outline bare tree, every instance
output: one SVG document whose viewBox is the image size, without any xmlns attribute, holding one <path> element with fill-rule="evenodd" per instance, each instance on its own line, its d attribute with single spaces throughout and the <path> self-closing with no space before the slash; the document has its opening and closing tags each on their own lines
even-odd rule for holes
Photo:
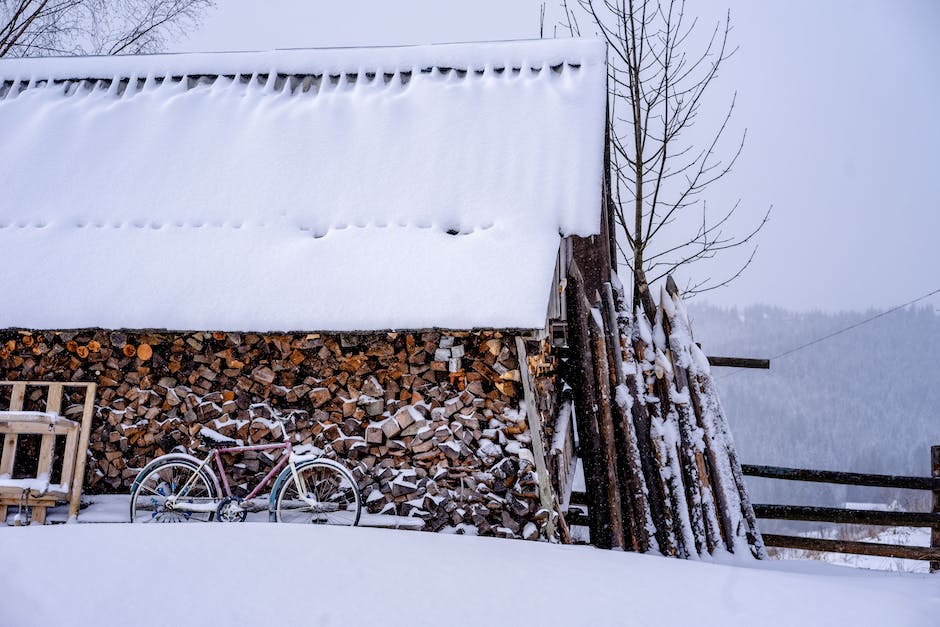
<svg viewBox="0 0 940 627">
<path fill-rule="evenodd" d="M 207 9 L 214 5 L 214 0 L 0 0 L 0 57 L 96 54 L 133 54 L 160 51 L 167 40 L 184 34 L 197 24 Z"/>
<path fill-rule="evenodd" d="M 578 17 L 608 43 L 609 89 L 609 146 L 611 157 L 610 207 L 624 236 L 617 241 L 621 258 L 635 276 L 636 295 L 645 301 L 650 285 L 682 267 L 714 257 L 730 249 L 752 245 L 747 258 L 734 273 L 717 279 L 707 278 L 688 284 L 684 294 L 695 294 L 729 284 L 749 266 L 757 249 L 751 242 L 769 219 L 769 208 L 754 225 L 738 236 L 728 232 L 740 202 L 716 214 L 710 212 L 703 192 L 730 172 L 742 150 L 746 131 L 727 153 L 721 149 L 735 105 L 734 96 L 717 128 L 704 142 L 692 143 L 688 133 L 698 117 L 705 93 L 734 51 L 729 45 L 730 13 L 709 32 L 697 32 L 697 20 L 687 16 L 685 0 L 578 0 L 573 9 L 563 0 L 560 6 L 565 15 L 556 27 L 575 35 L 582 34 Z"/>
</svg>

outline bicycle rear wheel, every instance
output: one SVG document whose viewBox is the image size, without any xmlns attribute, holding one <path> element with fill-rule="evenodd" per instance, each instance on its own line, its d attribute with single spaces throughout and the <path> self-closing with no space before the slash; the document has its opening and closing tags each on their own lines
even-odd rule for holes
<svg viewBox="0 0 940 627">
<path fill-rule="evenodd" d="M 350 472 L 338 464 L 329 460 L 314 460 L 297 465 L 297 476 L 300 486 L 289 468 L 285 470 L 286 478 L 282 482 L 275 501 L 275 518 L 277 522 L 323 524 L 354 526 L 358 524 L 361 513 L 361 499 L 357 485 Z"/>
<path fill-rule="evenodd" d="M 177 459 L 171 459 L 155 464 L 135 481 L 131 497 L 130 510 L 131 523 L 165 523 L 210 522 L 214 517 L 217 496 L 213 483 L 204 472 L 200 472 L 196 464 L 187 460 Z M 176 509 L 166 503 L 173 497 L 172 501 L 182 504 L 184 509 Z"/>
</svg>

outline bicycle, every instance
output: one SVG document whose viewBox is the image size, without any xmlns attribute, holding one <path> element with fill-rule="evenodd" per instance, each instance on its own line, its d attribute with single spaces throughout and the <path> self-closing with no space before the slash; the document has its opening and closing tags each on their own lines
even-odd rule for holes
<svg viewBox="0 0 940 627">
<path fill-rule="evenodd" d="M 244 522 L 247 517 L 249 504 L 272 479 L 277 474 L 269 499 L 269 520 L 276 522 L 327 524 L 357 526 L 361 513 L 361 497 L 356 482 L 350 472 L 341 464 L 325 458 L 304 458 L 294 454 L 285 429 L 281 424 L 283 443 L 244 446 L 232 439 L 205 428 L 199 434 L 201 441 L 211 449 L 204 460 L 184 453 L 170 453 L 156 458 L 140 471 L 131 489 L 130 522 L 211 522 L 214 518 L 220 522 Z M 276 464 L 252 491 L 244 498 L 233 496 L 221 454 L 283 450 Z M 221 477 L 221 484 L 210 464 L 213 459 Z"/>
</svg>

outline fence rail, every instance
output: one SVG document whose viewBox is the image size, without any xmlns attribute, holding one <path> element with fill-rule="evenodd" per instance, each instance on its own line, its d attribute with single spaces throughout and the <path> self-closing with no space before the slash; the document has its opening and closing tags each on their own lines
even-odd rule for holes
<svg viewBox="0 0 940 627">
<path fill-rule="evenodd" d="M 940 490 L 940 477 L 924 477 L 857 473 L 834 471 L 801 469 L 795 468 L 755 465 L 742 465 L 742 470 L 745 475 L 766 478 L 862 486 L 896 488 L 933 491 Z"/>
<path fill-rule="evenodd" d="M 759 504 L 754 506 L 758 518 L 799 521 L 814 521 L 836 523 L 878 525 L 885 526 L 926 527 L 940 526 L 940 513 L 852 509 L 810 506 L 776 505 Z"/>
<path fill-rule="evenodd" d="M 844 472 L 757 465 L 742 465 L 743 474 L 750 476 L 782 480 L 831 483 L 847 485 L 932 491 L 933 499 L 931 512 L 906 512 L 793 505 L 758 504 L 754 506 L 756 517 L 764 519 L 826 522 L 840 524 L 856 524 L 886 526 L 931 527 L 931 547 L 924 547 L 836 540 L 784 535 L 762 534 L 765 544 L 774 547 L 857 554 L 930 561 L 930 572 L 940 571 L 940 446 L 932 446 L 931 451 L 932 477 L 888 475 Z"/>
<path fill-rule="evenodd" d="M 790 548 L 828 552 L 849 553 L 854 554 L 918 560 L 929 560 L 933 562 L 940 560 L 940 548 L 863 542 L 821 539 L 793 536 L 766 534 L 761 534 L 766 545 L 781 548 Z"/>
</svg>

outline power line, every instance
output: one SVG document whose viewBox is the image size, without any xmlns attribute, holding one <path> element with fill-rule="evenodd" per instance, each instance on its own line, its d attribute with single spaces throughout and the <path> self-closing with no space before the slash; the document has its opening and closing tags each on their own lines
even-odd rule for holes
<svg viewBox="0 0 940 627">
<path fill-rule="evenodd" d="M 899 305 L 841 329 L 783 352 L 770 358 L 771 361 L 782 358 L 809 347 L 832 338 L 861 326 L 925 299 L 936 294 L 940 293 L 940 287 L 917 298 Z M 725 378 L 738 373 L 741 369 L 738 369 L 719 378 Z"/>
<path fill-rule="evenodd" d="M 863 325 L 932 296 L 940 292 L 940 287 L 930 292 L 919 297 L 849 326 L 791 349 L 772 357 L 771 359 L 779 359 L 803 349 L 831 338 Z"/>
</svg>

